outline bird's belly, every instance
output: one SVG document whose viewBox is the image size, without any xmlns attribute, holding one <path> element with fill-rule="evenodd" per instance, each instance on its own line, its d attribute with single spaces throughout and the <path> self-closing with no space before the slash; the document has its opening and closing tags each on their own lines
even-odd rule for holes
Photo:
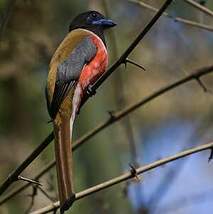
<svg viewBox="0 0 213 214">
<path fill-rule="evenodd" d="M 74 120 L 74 118 L 79 109 L 81 102 L 81 100 L 89 85 L 95 83 L 98 78 L 105 72 L 108 64 L 108 56 L 106 48 L 101 39 L 97 36 L 94 36 L 91 38 L 93 43 L 95 44 L 97 48 L 97 52 L 94 58 L 87 64 L 83 68 L 79 78 L 79 81 L 75 89 L 72 105 L 72 120 Z"/>
</svg>

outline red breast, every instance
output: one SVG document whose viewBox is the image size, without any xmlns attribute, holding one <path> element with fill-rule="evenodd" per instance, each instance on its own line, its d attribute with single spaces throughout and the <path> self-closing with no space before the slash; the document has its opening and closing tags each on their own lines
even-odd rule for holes
<svg viewBox="0 0 213 214">
<path fill-rule="evenodd" d="M 79 83 L 84 91 L 88 86 L 89 84 L 93 84 L 105 71 L 107 67 L 108 63 L 108 55 L 107 50 L 103 42 L 98 36 L 93 33 L 92 34 L 90 38 L 92 40 L 93 44 L 95 44 L 97 48 L 97 52 L 95 56 L 90 62 L 89 64 L 85 65 L 83 69 L 79 79 Z"/>
</svg>

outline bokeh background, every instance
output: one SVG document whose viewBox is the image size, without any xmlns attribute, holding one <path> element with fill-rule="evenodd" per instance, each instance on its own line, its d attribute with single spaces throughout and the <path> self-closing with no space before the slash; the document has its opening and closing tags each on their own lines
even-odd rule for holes
<svg viewBox="0 0 213 214">
<path fill-rule="evenodd" d="M 36 1 L 32 0 L 0 0 L 1 27 L 0 32 L 0 181 L 2 182 L 13 169 L 23 161 L 26 157 L 49 133 L 52 129 L 46 108 L 44 91 L 48 69 L 48 64 L 54 51 L 67 32 L 69 24 L 73 17 L 79 13 L 90 9 L 94 9 L 102 12 L 110 17 L 117 23 L 117 27 L 109 31 L 106 36 L 110 55 L 110 63 L 114 62 L 122 53 L 155 13 L 134 3 L 123 0 L 114 1 L 110 0 L 81 0 L 77 1 L 63 0 L 59 1 L 55 0 Z M 79 191 L 118 175 L 124 171 L 129 170 L 129 163 L 136 165 L 143 165 L 176 153 L 186 148 L 209 142 L 213 139 L 213 73 L 201 78 L 209 92 L 204 92 L 200 85 L 195 81 L 188 83 L 173 90 L 152 101 L 128 116 L 101 132 L 80 148 L 74 153 L 75 183 L 75 190 Z M 99 88 L 96 96 L 91 98 L 82 109 L 75 126 L 75 140 L 79 137 L 110 116 L 107 112 L 120 110 L 126 106 L 135 102 L 164 86 L 182 77 L 196 69 L 212 64 L 213 60 L 213 32 L 185 25 L 166 17 L 161 17 L 157 23 L 133 52 L 129 58 L 144 66 L 146 72 L 132 65 L 122 66 Z M 165 214 L 173 213 L 184 214 L 212 213 L 213 205 L 213 167 L 212 162 L 208 163 L 209 152 L 207 151 L 166 165 L 143 175 L 140 182 L 133 181 L 117 185 L 76 202 L 69 213 L 125 214 L 129 213 L 148 214 L 160 213 Z M 179 16 L 213 26 L 213 19 L 180 0 L 174 2 L 167 11 L 174 17 Z M 0 214 L 15 213 L 29 213 L 33 188 L 30 187 L 0 206 Z M 53 143 L 24 171 L 23 176 L 33 178 L 48 162 L 54 158 L 54 148 Z M 55 200 L 57 199 L 56 176 L 54 168 L 39 180 L 43 184 L 42 188 Z M 38 189 L 32 209 L 36 210 L 52 202 Z M 144 1 L 158 8 L 165 1 L 161 0 Z M 13 189 L 24 184 L 20 181 L 11 186 L 2 198 Z M 208 0 L 205 5 L 213 11 L 213 0 Z"/>
</svg>

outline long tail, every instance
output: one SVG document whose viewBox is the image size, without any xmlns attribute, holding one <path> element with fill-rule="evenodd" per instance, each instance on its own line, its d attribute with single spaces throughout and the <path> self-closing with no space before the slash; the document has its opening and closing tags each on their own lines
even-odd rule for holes
<svg viewBox="0 0 213 214">
<path fill-rule="evenodd" d="M 61 123 L 59 126 L 58 124 L 54 122 L 55 144 L 55 149 L 56 167 L 57 173 L 58 187 L 60 203 L 60 213 L 62 214 L 67 210 L 68 210 L 74 201 L 75 199 L 75 195 L 73 190 L 72 169 L 72 148 L 71 144 L 72 126 L 70 130 L 70 127 L 72 124 L 72 122 L 70 126 L 70 121 L 68 118 L 63 117 L 62 119 L 61 117 Z"/>
</svg>

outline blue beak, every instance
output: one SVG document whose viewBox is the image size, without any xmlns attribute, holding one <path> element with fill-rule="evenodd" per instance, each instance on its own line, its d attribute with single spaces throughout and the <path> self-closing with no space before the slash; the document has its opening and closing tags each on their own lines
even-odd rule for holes
<svg viewBox="0 0 213 214">
<path fill-rule="evenodd" d="M 110 27 L 108 28 L 113 27 L 116 25 L 112 20 L 108 19 L 100 19 L 98 20 L 92 21 L 92 22 L 93 25 L 102 26 L 107 28 Z"/>
</svg>

